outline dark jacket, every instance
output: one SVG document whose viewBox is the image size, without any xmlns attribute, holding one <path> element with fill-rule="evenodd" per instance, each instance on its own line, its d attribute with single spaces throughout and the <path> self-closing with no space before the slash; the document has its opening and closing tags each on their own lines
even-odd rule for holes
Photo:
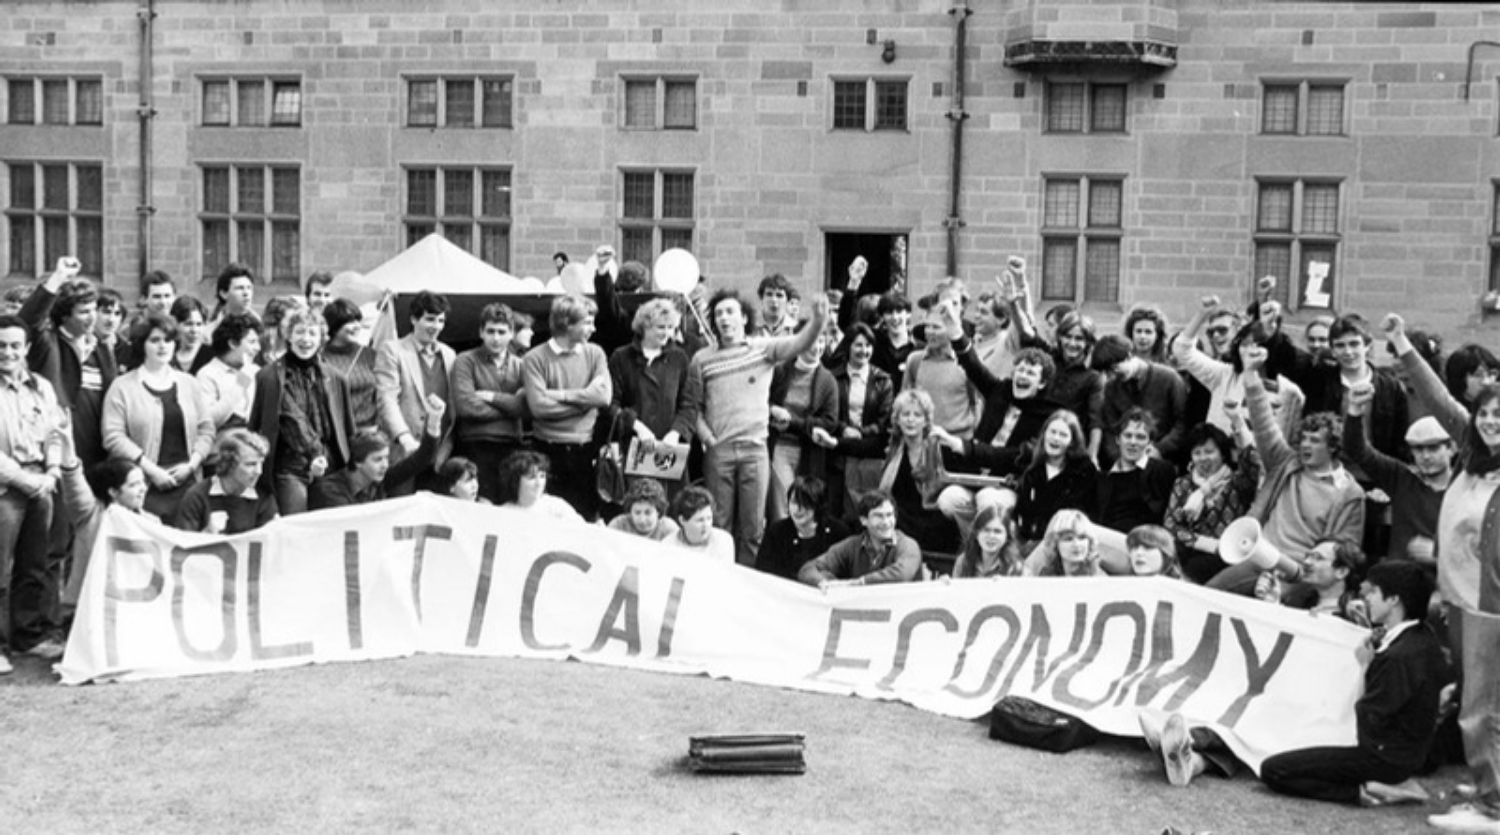
<svg viewBox="0 0 1500 835">
<path fill-rule="evenodd" d="M 799 471 L 823 476 L 825 468 L 825 449 L 812 442 L 811 433 L 814 427 L 821 428 L 831 434 L 838 431 L 839 388 L 833 374 L 821 365 L 813 366 L 809 410 L 803 416 L 793 413 L 786 430 L 770 429 L 768 437 L 768 446 L 773 449 L 783 435 L 794 437 L 800 442 L 802 453 L 799 465 Z M 795 361 L 778 365 L 773 373 L 769 396 L 769 405 L 784 405 L 796 367 Z"/>
<path fill-rule="evenodd" d="M 803 539 L 797 535 L 795 522 L 789 518 L 777 521 L 767 527 L 757 557 L 755 566 L 758 571 L 772 574 L 790 580 L 796 580 L 803 565 L 821 555 L 851 535 L 849 529 L 839 520 L 825 517 L 819 522 L 816 533 L 811 538 Z"/>
<path fill-rule="evenodd" d="M 1371 366 L 1373 373 L 1374 397 L 1368 409 L 1369 442 L 1374 448 L 1385 455 L 1402 460 L 1409 460 L 1410 456 L 1404 438 L 1410 422 L 1406 392 L 1394 373 L 1387 368 Z M 1346 391 L 1339 366 L 1335 365 L 1315 365 L 1303 370 L 1303 379 L 1292 378 L 1302 389 L 1305 395 L 1304 416 L 1324 411 L 1343 416 Z"/>
<path fill-rule="evenodd" d="M 1098 482 L 1097 516 L 1090 516 L 1096 522 L 1124 533 L 1141 524 L 1162 525 L 1176 479 L 1176 470 L 1169 462 L 1156 458 L 1147 458 L 1145 467 L 1118 474 L 1107 472 L 1101 473 Z M 1118 491 L 1125 486 L 1130 487 L 1123 495 Z"/>
<path fill-rule="evenodd" d="M 1100 456 L 1101 466 L 1111 465 L 1118 455 L 1116 436 L 1120 428 L 1118 422 L 1129 409 L 1138 406 L 1152 414 L 1157 424 L 1153 442 L 1162 457 L 1171 460 L 1178 456 L 1188 428 L 1185 422 L 1187 387 L 1179 374 L 1168 366 L 1148 362 L 1148 368 L 1135 379 L 1110 379 L 1105 388 L 1102 414 L 1103 434 Z"/>
<path fill-rule="evenodd" d="M 1059 405 L 1039 392 L 1031 398 L 1015 400 L 1011 380 L 999 378 L 980 359 L 970 339 L 962 337 L 952 343 L 959 364 L 974 388 L 984 399 L 984 405 L 972 438 L 964 441 L 963 464 L 965 469 L 974 470 L 981 468 L 1011 470 L 1016 467 L 1017 455 L 1040 435 L 1048 418 L 1059 409 Z M 1019 410 L 1018 419 L 1005 444 L 998 446 L 991 443 L 1003 426 L 1007 414 L 1013 405 Z"/>
<path fill-rule="evenodd" d="M 833 372 L 838 389 L 838 426 L 830 432 L 839 440 L 837 451 L 844 456 L 860 458 L 883 458 L 888 445 L 891 411 L 894 395 L 894 385 L 892 379 L 886 372 L 872 364 L 867 379 L 860 426 L 853 426 L 862 434 L 860 439 L 843 439 L 842 434 L 844 429 L 851 426 L 849 405 L 850 375 L 846 365 Z"/>
<path fill-rule="evenodd" d="M 28 369 L 51 382 L 60 405 L 74 413 L 73 432 L 76 449 L 81 460 L 92 464 L 105 458 L 101 426 L 103 397 L 118 375 L 119 371 L 114 351 L 98 341 L 90 355 L 101 374 L 100 386 L 96 391 L 84 392 L 82 381 L 82 363 L 76 351 L 62 340 L 50 324 L 50 313 L 56 296 L 43 285 L 36 287 L 21 308 L 19 315 L 33 331 L 28 357 Z"/>
<path fill-rule="evenodd" d="M 620 436 L 614 440 L 626 440 L 634 435 L 632 428 L 637 420 L 645 424 L 659 439 L 675 429 L 682 443 L 691 442 L 697 417 L 696 404 L 701 398 L 689 392 L 688 354 L 679 347 L 669 345 L 649 364 L 638 341 L 619 348 L 609 357 L 608 366 L 612 381 L 612 398 L 609 420 L 598 423 L 612 423 L 618 415 L 621 426 Z"/>
<path fill-rule="evenodd" d="M 1440 690 L 1452 677 L 1444 659 L 1441 643 L 1420 620 L 1399 634 L 1388 648 L 1373 657 L 1365 673 L 1365 692 L 1355 704 L 1358 746 L 1391 763 L 1416 771 L 1425 761 L 1437 723 Z"/>
<path fill-rule="evenodd" d="M 284 357 L 264 367 L 257 373 L 255 398 L 249 418 L 249 427 L 266 438 L 273 459 L 276 454 L 282 408 L 283 376 L 286 361 Z M 340 469 L 349 459 L 349 441 L 353 434 L 353 421 L 349 406 L 348 385 L 344 377 L 320 357 L 319 361 L 328 408 L 337 443 L 337 449 L 328 450 L 329 468 Z M 268 490 L 272 489 L 275 466 L 272 461 L 268 461 L 257 489 Z"/>
<path fill-rule="evenodd" d="M 421 434 L 420 446 L 416 452 L 403 458 L 389 468 L 383 480 L 369 486 L 362 493 L 356 493 L 351 485 L 352 469 L 341 468 L 313 481 L 308 490 L 308 509 L 312 511 L 381 501 L 387 498 L 388 491 L 415 478 L 418 473 L 431 466 L 439 442 L 437 438 L 424 430 Z"/>
<path fill-rule="evenodd" d="M 1096 514 L 1099 472 L 1092 462 L 1085 458 L 1070 462 L 1056 477 L 1048 481 L 1045 465 L 1035 465 L 1023 471 L 1017 486 L 1017 525 L 1019 539 L 1029 542 L 1041 540 L 1054 514 L 1060 509 L 1076 509 L 1093 518 Z"/>
</svg>

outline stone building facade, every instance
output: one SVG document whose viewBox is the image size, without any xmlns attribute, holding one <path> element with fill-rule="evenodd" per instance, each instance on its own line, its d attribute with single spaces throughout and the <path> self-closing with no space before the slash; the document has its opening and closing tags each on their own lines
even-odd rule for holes
<svg viewBox="0 0 1500 835">
<path fill-rule="evenodd" d="M 251 263 L 267 282 L 288 290 L 314 269 L 368 269 L 433 230 L 516 275 L 550 277 L 555 250 L 583 258 L 601 241 L 645 262 L 669 246 L 689 247 L 715 282 L 750 287 L 764 274 L 782 271 L 809 292 L 838 280 L 849 257 L 866 253 L 878 282 L 900 273 L 917 293 L 950 272 L 985 283 L 1013 252 L 1028 257 L 1045 303 L 1080 302 L 1107 325 L 1136 303 L 1156 304 L 1181 321 L 1207 292 L 1242 300 L 1256 274 L 1278 273 L 1296 322 L 1327 308 L 1394 311 L 1457 340 L 1497 341 L 1481 299 L 1500 284 L 1500 108 L 1500 49 L 1471 45 L 1500 31 L 1500 5 L 1149 0 L 818 0 L 671 2 L 667 0 L 298 0 L 98 0 L 8 0 L 0 24 L 0 197 L 5 215 L 0 257 L 7 286 L 36 276 L 62 251 L 80 252 L 89 271 L 131 297 L 142 268 L 164 269 L 207 297 L 205 278 L 230 259 Z"/>
</svg>

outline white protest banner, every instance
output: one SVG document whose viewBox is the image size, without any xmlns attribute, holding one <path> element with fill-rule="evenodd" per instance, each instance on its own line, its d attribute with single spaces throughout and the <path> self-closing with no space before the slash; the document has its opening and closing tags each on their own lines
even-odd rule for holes
<svg viewBox="0 0 1500 835">
<path fill-rule="evenodd" d="M 1354 744 L 1353 704 L 1363 684 L 1355 650 L 1365 633 L 1345 623 L 1169 580 L 1049 578 L 957 581 L 839 589 L 828 593 L 611 530 L 425 495 L 281 519 L 258 532 L 227 538 L 174 531 L 122 510 L 111 509 L 95 547 L 61 672 L 67 684 L 272 668 L 316 662 L 396 657 L 421 652 L 581 660 L 672 673 L 697 673 L 783 687 L 903 701 L 926 710 L 963 718 L 982 717 L 1003 694 L 1022 695 L 1074 714 L 1110 734 L 1137 735 L 1140 708 L 1173 710 L 1215 727 L 1251 766 L 1277 751 L 1314 745 Z"/>
</svg>

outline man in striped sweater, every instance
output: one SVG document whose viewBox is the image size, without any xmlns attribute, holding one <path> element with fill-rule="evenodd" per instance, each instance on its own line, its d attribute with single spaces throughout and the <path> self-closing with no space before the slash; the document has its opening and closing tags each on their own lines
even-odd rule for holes
<svg viewBox="0 0 1500 835">
<path fill-rule="evenodd" d="M 763 533 L 770 466 L 768 450 L 769 393 L 773 369 L 812 346 L 825 327 L 828 314 L 828 300 L 820 293 L 813 298 L 810 321 L 791 336 L 748 338 L 752 317 L 743 300 L 732 290 L 719 290 L 709 302 L 710 323 L 719 344 L 703 349 L 694 356 L 689 367 L 689 391 L 700 392 L 698 434 L 705 449 L 704 464 L 705 482 L 714 500 L 715 525 L 735 535 L 737 563 L 753 566 Z"/>
</svg>

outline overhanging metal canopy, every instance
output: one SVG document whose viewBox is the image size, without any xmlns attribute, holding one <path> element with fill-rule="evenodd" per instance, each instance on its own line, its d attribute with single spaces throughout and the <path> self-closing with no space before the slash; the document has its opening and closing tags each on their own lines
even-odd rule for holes
<svg viewBox="0 0 1500 835">
<path fill-rule="evenodd" d="M 1176 66 L 1177 45 L 1154 41 L 1080 41 L 1026 40 L 1007 45 L 1003 64 L 1008 67 L 1035 68 L 1061 64 L 1076 65 L 1132 65 L 1165 69 Z"/>
</svg>

